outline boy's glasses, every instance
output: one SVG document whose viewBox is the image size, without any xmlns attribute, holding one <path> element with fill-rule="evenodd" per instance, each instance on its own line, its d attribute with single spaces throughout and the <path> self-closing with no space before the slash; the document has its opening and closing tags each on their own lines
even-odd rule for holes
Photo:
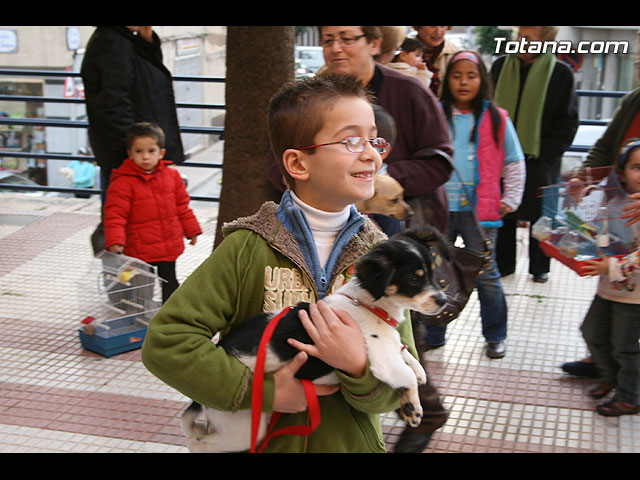
<svg viewBox="0 0 640 480">
<path fill-rule="evenodd" d="M 324 48 L 328 48 L 332 46 L 335 41 L 339 42 L 343 46 L 350 46 L 354 44 L 358 39 L 365 37 L 365 33 L 360 35 L 357 35 L 353 37 L 342 36 L 334 38 L 327 38 L 322 40 L 322 45 Z"/>
<path fill-rule="evenodd" d="M 365 144 L 368 142 L 377 153 L 381 154 L 385 154 L 390 144 L 385 139 L 380 137 L 369 140 L 361 137 L 352 136 L 345 139 L 345 140 L 297 148 L 297 150 L 302 150 L 315 148 L 323 146 L 338 144 L 344 144 L 349 152 L 354 153 L 362 153 L 365 148 Z"/>
</svg>

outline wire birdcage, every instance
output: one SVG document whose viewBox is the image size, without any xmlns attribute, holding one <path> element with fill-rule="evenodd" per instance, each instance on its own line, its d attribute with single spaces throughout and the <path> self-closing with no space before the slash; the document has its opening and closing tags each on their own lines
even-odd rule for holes
<svg viewBox="0 0 640 480">
<path fill-rule="evenodd" d="M 634 229 L 626 225 L 627 219 L 622 218 L 624 214 L 624 207 L 630 205 L 631 201 L 624 190 L 614 169 L 610 167 L 601 167 L 563 173 L 561 183 L 541 188 L 542 212 L 541 216 L 532 228 L 532 234 L 540 243 L 542 250 L 549 256 L 555 258 L 576 271 L 582 273 L 583 262 L 597 258 L 603 254 L 607 256 L 625 256 L 638 248 L 638 239 Z"/>
<path fill-rule="evenodd" d="M 155 285 L 164 280 L 158 276 L 156 267 L 129 256 L 103 251 L 98 253 L 90 268 L 88 278 L 93 277 L 92 281 L 82 283 L 80 287 L 84 296 L 87 315 L 81 322 L 79 330 L 80 339 L 84 348 L 108 356 L 141 347 L 149 321 L 160 307 L 162 302 L 155 297 L 158 290 Z"/>
</svg>

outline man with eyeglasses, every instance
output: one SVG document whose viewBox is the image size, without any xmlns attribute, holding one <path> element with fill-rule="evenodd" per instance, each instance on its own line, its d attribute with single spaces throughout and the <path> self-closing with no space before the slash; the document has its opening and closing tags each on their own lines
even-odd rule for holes
<svg viewBox="0 0 640 480">
<path fill-rule="evenodd" d="M 414 199 L 413 205 L 425 205 L 423 211 L 419 212 L 427 222 L 445 231 L 448 217 L 448 203 L 442 186 L 450 177 L 452 168 L 448 160 L 434 153 L 425 154 L 417 152 L 440 150 L 451 156 L 452 150 L 446 119 L 434 94 L 416 79 L 374 62 L 374 56 L 379 53 L 382 36 L 380 28 L 375 26 L 320 26 L 319 30 L 327 71 L 334 74 L 343 74 L 355 76 L 373 93 L 377 103 L 391 114 L 396 123 L 397 139 L 385 161 L 388 166 L 388 174 L 400 182 L 408 200 Z M 448 416 L 434 387 L 428 383 L 420 388 L 421 401 L 424 412 L 422 424 L 415 428 L 407 427 L 394 448 L 396 453 L 423 452 L 433 432 L 444 424 Z M 421 360 L 425 349 L 423 335 L 414 334 Z M 419 322 L 413 321 L 414 330 Z"/>
</svg>

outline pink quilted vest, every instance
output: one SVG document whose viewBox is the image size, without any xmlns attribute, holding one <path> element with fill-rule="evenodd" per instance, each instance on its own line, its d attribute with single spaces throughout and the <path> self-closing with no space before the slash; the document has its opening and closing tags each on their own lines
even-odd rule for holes
<svg viewBox="0 0 640 480">
<path fill-rule="evenodd" d="M 476 189 L 476 210 L 479 221 L 495 221 L 500 220 L 499 212 L 501 196 L 501 176 L 505 158 L 504 141 L 508 115 L 506 110 L 499 108 L 500 115 L 502 119 L 499 131 L 499 142 L 497 146 L 494 140 L 492 120 L 486 109 L 483 113 L 477 130 L 477 151 L 479 182 Z"/>
</svg>

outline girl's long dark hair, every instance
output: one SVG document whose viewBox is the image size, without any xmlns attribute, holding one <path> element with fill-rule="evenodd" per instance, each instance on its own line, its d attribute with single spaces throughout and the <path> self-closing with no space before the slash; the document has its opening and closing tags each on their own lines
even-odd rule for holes
<svg viewBox="0 0 640 480">
<path fill-rule="evenodd" d="M 488 101 L 488 111 L 492 121 L 494 141 L 499 145 L 499 135 L 502 119 L 493 98 L 493 89 L 492 80 L 483 61 L 477 53 L 472 51 L 465 51 L 474 55 L 478 59 L 477 66 L 480 74 L 481 82 L 480 89 L 477 96 L 472 100 L 472 108 L 474 116 L 474 126 L 471 132 L 470 138 L 470 142 L 474 142 L 476 137 L 478 125 L 478 119 L 482 113 L 484 101 Z M 452 63 L 449 63 L 445 75 L 443 82 L 443 89 L 441 97 L 445 114 L 450 123 L 453 125 L 452 118 L 452 111 L 454 100 L 449 87 L 449 81 Z M 451 60 L 455 59 L 456 54 Z"/>
</svg>

